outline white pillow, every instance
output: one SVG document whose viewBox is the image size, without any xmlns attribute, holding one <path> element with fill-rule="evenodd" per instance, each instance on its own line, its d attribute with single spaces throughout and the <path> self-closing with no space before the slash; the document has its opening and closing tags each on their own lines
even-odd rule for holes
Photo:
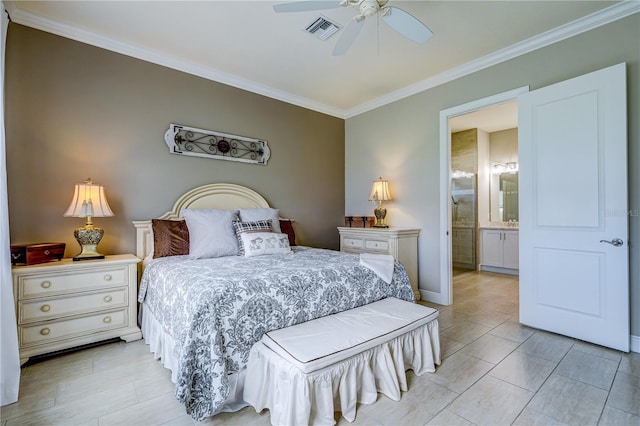
<svg viewBox="0 0 640 426">
<path fill-rule="evenodd" d="M 189 255 L 194 258 L 210 258 L 236 255 L 238 251 L 238 244 L 236 235 L 233 226 L 233 221 L 237 219 L 237 211 L 233 210 L 197 209 L 184 209 L 181 213 L 185 220 L 189 231 Z"/>
<path fill-rule="evenodd" d="M 268 232 L 252 232 L 250 233 L 242 233 L 241 236 L 243 242 L 245 253 L 245 257 L 249 257 L 270 254 L 278 254 L 291 253 L 291 249 L 289 243 L 288 236 L 282 233 Z"/>
<path fill-rule="evenodd" d="M 281 229 L 279 221 L 279 209 L 267 208 L 253 208 L 251 209 L 240 209 L 239 214 L 241 222 L 250 222 L 264 220 L 272 220 L 272 226 L 273 232 L 277 233 L 281 233 Z"/>
</svg>

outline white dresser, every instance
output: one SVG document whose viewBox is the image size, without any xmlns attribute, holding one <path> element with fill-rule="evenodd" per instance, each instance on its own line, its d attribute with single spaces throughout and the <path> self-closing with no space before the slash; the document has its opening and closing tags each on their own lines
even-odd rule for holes
<svg viewBox="0 0 640 426">
<path fill-rule="evenodd" d="M 118 337 L 128 342 L 141 339 L 141 332 L 137 325 L 137 264 L 140 260 L 135 256 L 127 254 L 108 256 L 102 260 L 74 261 L 70 259 L 28 266 L 16 266 L 12 267 L 14 296 L 16 303 L 19 347 L 21 364 L 33 356 Z"/>
<path fill-rule="evenodd" d="M 390 254 L 404 265 L 408 275 L 416 300 L 420 300 L 420 294 L 418 288 L 418 237 L 421 229 L 409 228 L 363 228 L 337 227 L 340 234 L 340 247 L 341 251 L 354 253 L 377 253 Z"/>
</svg>

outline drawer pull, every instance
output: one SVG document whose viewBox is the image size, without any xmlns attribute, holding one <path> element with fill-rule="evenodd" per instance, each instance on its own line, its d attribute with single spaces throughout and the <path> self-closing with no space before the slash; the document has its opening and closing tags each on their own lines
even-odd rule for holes
<svg viewBox="0 0 640 426">
<path fill-rule="evenodd" d="M 45 327 L 46 328 L 41 329 L 40 332 L 41 335 L 45 336 L 49 334 L 50 334 L 50 329 Z"/>
<path fill-rule="evenodd" d="M 103 300 L 104 300 L 104 302 L 108 303 L 112 301 L 112 297 L 108 295 L 106 296 L 105 296 Z"/>
<path fill-rule="evenodd" d="M 110 316 L 107 316 L 103 318 L 103 322 L 107 324 L 111 322 L 111 320 L 112 320 Z"/>
<path fill-rule="evenodd" d="M 50 310 L 50 305 L 46 304 L 44 305 L 42 305 L 40 309 L 43 312 L 49 312 Z"/>
<path fill-rule="evenodd" d="M 51 286 L 51 282 L 47 280 L 41 283 L 41 287 L 44 288 L 49 288 Z"/>
<path fill-rule="evenodd" d="M 50 251 L 49 250 L 45 250 L 44 253 L 46 256 L 50 255 Z"/>
<path fill-rule="evenodd" d="M 106 281 L 110 281 L 112 280 L 112 276 L 110 274 L 106 274 L 104 277 L 105 282 Z"/>
</svg>

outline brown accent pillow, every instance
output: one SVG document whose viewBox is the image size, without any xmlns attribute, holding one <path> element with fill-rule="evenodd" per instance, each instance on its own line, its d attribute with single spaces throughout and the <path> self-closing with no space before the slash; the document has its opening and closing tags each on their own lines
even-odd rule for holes
<svg viewBox="0 0 640 426">
<path fill-rule="evenodd" d="M 280 219 L 279 221 L 281 229 L 281 232 L 287 234 L 289 241 L 290 246 L 296 246 L 296 243 L 295 238 L 296 240 L 295 232 L 293 228 L 292 221 L 290 220 L 284 220 Z"/>
<path fill-rule="evenodd" d="M 152 225 L 154 245 L 154 254 L 153 258 L 181 255 L 189 255 L 189 235 L 188 228 L 184 220 L 170 220 L 152 219 Z"/>
</svg>

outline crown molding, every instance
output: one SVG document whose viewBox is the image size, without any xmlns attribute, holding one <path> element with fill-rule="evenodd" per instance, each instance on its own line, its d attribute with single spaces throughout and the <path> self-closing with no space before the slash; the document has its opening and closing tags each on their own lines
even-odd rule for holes
<svg viewBox="0 0 640 426">
<path fill-rule="evenodd" d="M 429 78 L 390 93 L 366 103 L 359 105 L 344 112 L 344 118 L 347 119 L 446 83 L 536 50 L 637 13 L 640 12 L 640 0 L 624 0 L 614 5 L 553 29 L 512 45 Z"/>
<path fill-rule="evenodd" d="M 340 118 L 347 119 L 435 87 L 563 40 L 634 14 L 640 12 L 640 0 L 624 0 L 609 7 L 569 23 L 530 38 L 434 76 L 346 110 L 342 110 L 259 83 L 248 79 L 244 79 L 222 71 L 178 58 L 155 50 L 145 48 L 114 38 L 101 35 L 45 18 L 39 15 L 24 11 L 15 7 L 14 1 L 4 0 L 3 2 L 13 22 L 98 47 L 207 79 L 315 111 Z"/>
</svg>

